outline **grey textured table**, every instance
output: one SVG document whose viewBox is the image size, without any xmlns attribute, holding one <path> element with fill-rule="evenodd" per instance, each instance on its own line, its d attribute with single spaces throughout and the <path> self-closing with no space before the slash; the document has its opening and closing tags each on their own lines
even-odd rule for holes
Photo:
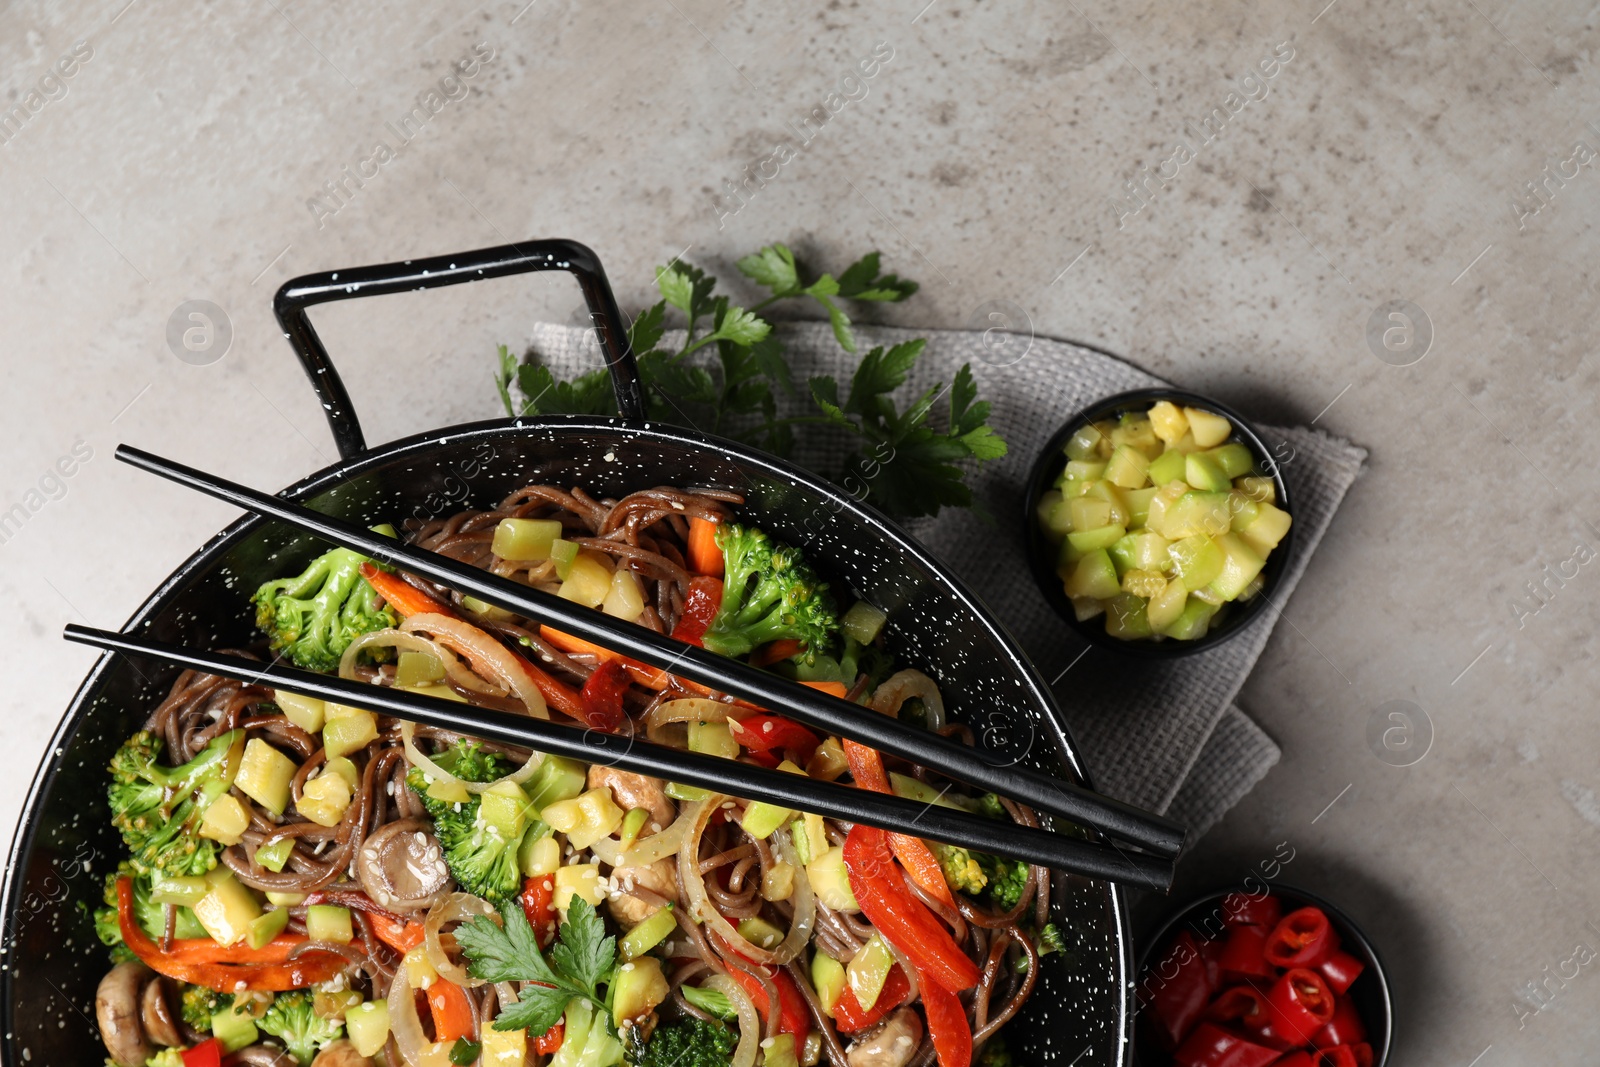
<svg viewBox="0 0 1600 1067">
<path fill-rule="evenodd" d="M 230 512 L 117 468 L 109 450 L 124 438 L 260 485 L 282 485 L 334 458 L 320 415 L 269 315 L 271 290 L 294 273 L 546 235 L 576 236 L 601 251 L 627 306 L 644 299 L 653 265 L 679 254 L 729 274 L 735 257 L 776 238 L 831 267 L 874 245 L 925 290 L 885 322 L 959 329 L 992 300 L 1020 307 L 1039 334 L 1091 342 L 1275 424 L 1324 426 L 1371 449 L 1370 469 L 1348 497 L 1239 702 L 1283 748 L 1283 760 L 1185 863 L 1184 889 L 1237 879 L 1292 846 L 1283 877 L 1346 903 L 1382 944 L 1397 983 L 1403 1065 L 1580 1063 L 1600 1028 L 1600 977 L 1557 977 L 1578 946 L 1600 948 L 1600 723 L 1593 714 L 1596 385 L 1593 287 L 1600 106 L 1594 15 L 1576 7 L 1322 0 L 1284 5 L 932 4 L 728 5 L 692 0 L 463 4 L 13 3 L 0 16 L 0 123 L 6 462 L 0 473 L 0 646 L 6 649 L 4 810 L 14 813 L 48 731 L 91 657 L 55 637 L 68 619 L 112 626 Z M 579 306 L 575 290 L 534 279 L 326 310 L 320 317 L 376 439 L 492 414 L 491 346 Z M 1367 735 L 1375 711 L 1402 700 L 1432 744 L 1413 765 Z M 203 330 L 168 348 L 169 319 L 190 299 L 225 308 L 232 335 L 224 356 Z"/>
</svg>

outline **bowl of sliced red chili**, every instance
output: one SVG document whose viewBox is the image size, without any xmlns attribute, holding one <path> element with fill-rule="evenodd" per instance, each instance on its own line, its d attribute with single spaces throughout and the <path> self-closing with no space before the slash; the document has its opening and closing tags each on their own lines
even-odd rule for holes
<svg viewBox="0 0 1600 1067">
<path fill-rule="evenodd" d="M 1205 895 L 1177 910 L 1144 942 L 1140 952 L 1135 1061 L 1140 1067 L 1386 1067 L 1392 1038 L 1392 1004 L 1386 976 L 1375 947 L 1347 915 L 1327 901 L 1303 890 L 1281 887 L 1268 895 L 1224 890 Z"/>
</svg>

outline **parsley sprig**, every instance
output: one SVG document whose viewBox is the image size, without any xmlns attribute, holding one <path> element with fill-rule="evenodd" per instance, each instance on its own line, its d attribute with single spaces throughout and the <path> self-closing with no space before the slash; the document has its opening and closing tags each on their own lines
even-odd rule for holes
<svg viewBox="0 0 1600 1067">
<path fill-rule="evenodd" d="M 847 487 L 862 486 L 868 501 L 898 518 L 934 515 L 944 506 L 975 507 L 964 465 L 997 459 L 1006 453 L 1006 444 L 987 423 L 991 405 L 979 399 L 969 364 L 950 381 L 930 387 L 902 410 L 896 398 L 927 343 L 920 339 L 860 354 L 847 302 L 902 302 L 917 291 L 917 283 L 882 272 L 879 252 L 869 252 L 836 276 L 810 273 L 785 245 L 774 243 L 737 262 L 741 273 L 770 294 L 747 308 L 715 292 L 716 278 L 679 261 L 657 269 L 656 280 L 662 299 L 636 317 L 628 333 L 644 384 L 648 417 L 733 438 L 784 456 L 792 454 L 799 428 L 844 434 L 852 446 L 842 469 L 823 473 Z M 535 358 L 523 363 L 501 345 L 496 384 L 508 413 L 516 415 L 576 414 L 609 415 L 617 413 L 610 381 L 604 368 L 562 381 Z M 860 359 L 844 397 L 832 376 L 812 377 L 803 395 L 797 391 L 782 341 L 758 312 L 783 301 L 813 302 L 826 314 L 840 347 Z M 682 345 L 662 347 L 670 308 L 682 315 L 686 326 Z M 780 394 L 812 403 L 808 414 L 779 416 Z"/>
<path fill-rule="evenodd" d="M 547 956 L 539 950 L 536 935 L 517 900 L 509 900 L 501 908 L 502 925 L 487 916 L 478 916 L 454 930 L 454 937 L 468 961 L 468 973 L 487 982 L 524 982 L 517 1003 L 501 1010 L 494 1023 L 495 1030 L 527 1029 L 532 1035 L 542 1035 L 560 1021 L 569 1003 L 576 998 L 587 999 L 603 1010 L 606 1000 L 599 987 L 612 981 L 616 967 L 616 938 L 606 933 L 604 922 L 585 898 L 575 896 Z"/>
</svg>

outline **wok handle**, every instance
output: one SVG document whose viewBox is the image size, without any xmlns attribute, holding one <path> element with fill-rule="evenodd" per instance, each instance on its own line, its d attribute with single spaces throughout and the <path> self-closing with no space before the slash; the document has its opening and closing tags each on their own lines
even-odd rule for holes
<svg viewBox="0 0 1600 1067">
<path fill-rule="evenodd" d="M 334 301 L 438 287 L 538 271 L 561 270 L 574 274 L 581 286 L 613 381 L 619 412 L 628 423 L 644 423 L 645 413 L 642 387 L 628 332 L 598 256 L 583 244 L 565 239 L 544 239 L 453 254 L 304 275 L 287 281 L 274 296 L 274 312 L 322 405 L 341 456 L 348 460 L 364 452 L 367 447 L 358 417 L 342 381 L 306 312 L 311 306 Z"/>
</svg>

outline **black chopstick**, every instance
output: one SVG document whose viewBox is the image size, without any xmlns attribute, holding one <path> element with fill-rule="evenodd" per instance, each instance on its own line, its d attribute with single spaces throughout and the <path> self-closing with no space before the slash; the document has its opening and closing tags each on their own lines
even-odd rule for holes
<svg viewBox="0 0 1600 1067">
<path fill-rule="evenodd" d="M 119 460 L 247 510 L 273 518 L 339 545 L 446 585 L 510 612 L 556 624 L 557 628 L 663 670 L 785 714 L 807 724 L 903 758 L 927 768 L 1090 827 L 1106 835 L 1170 857 L 1179 854 L 1186 831 L 1165 818 L 990 753 L 899 722 L 740 661 L 721 656 L 431 551 L 421 550 L 351 523 L 126 445 L 119 445 L 115 454 Z"/>
<path fill-rule="evenodd" d="M 136 636 L 70 624 L 63 633 L 71 641 L 354 706 L 437 728 L 666 779 L 709 790 L 1002 855 L 1060 870 L 1163 892 L 1171 886 L 1174 861 L 1142 853 L 1082 842 L 1049 831 L 983 817 L 961 810 L 843 786 L 624 736 L 468 705 L 441 698 L 258 661 L 237 655 L 198 650 Z"/>
</svg>

